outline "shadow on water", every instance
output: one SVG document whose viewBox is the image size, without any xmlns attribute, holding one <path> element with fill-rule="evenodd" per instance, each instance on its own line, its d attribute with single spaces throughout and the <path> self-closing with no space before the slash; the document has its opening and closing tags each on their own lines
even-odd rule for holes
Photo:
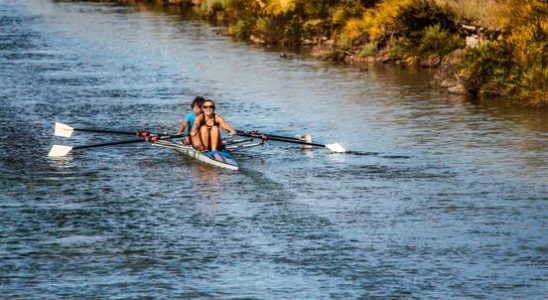
<svg viewBox="0 0 548 300">
<path fill-rule="evenodd" d="M 381 155 L 381 153 L 377 152 L 372 152 L 358 151 L 350 150 L 344 153 L 346 154 L 360 156 L 378 156 L 383 158 L 392 159 L 407 159 L 411 158 L 411 156 L 401 155 Z"/>
</svg>

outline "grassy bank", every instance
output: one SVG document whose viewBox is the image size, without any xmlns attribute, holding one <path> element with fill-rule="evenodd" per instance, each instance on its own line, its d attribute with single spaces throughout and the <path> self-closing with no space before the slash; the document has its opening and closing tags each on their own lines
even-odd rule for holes
<svg viewBox="0 0 548 300">
<path fill-rule="evenodd" d="M 352 63 L 369 63 L 374 61 L 393 62 L 412 67 L 439 67 L 438 77 L 441 85 L 453 93 L 469 93 L 481 96 L 503 96 L 507 99 L 523 105 L 548 108 L 548 0 L 486 0 L 482 1 L 466 0 L 203 0 L 149 0 L 149 2 L 173 3 L 198 6 L 203 17 L 227 26 L 229 34 L 239 39 L 261 44 L 294 45 L 309 45 L 315 48 L 313 52 L 322 59 L 342 60 Z"/>
</svg>

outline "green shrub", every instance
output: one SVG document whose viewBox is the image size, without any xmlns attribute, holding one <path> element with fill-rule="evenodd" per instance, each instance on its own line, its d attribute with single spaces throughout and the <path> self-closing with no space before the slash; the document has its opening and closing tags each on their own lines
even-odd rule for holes
<svg viewBox="0 0 548 300">
<path fill-rule="evenodd" d="M 341 51 L 344 52 L 350 50 L 352 47 L 352 42 L 353 42 L 352 38 L 347 35 L 343 34 L 340 34 L 336 41 L 335 47 L 337 51 Z"/>
<path fill-rule="evenodd" d="M 280 41 L 282 45 L 296 45 L 300 43 L 302 36 L 303 32 L 302 27 L 303 22 L 301 18 L 294 14 L 288 22 L 283 26 L 283 32 L 282 37 Z"/>
<path fill-rule="evenodd" d="M 512 9 L 513 18 L 508 19 L 508 24 L 512 24 L 512 30 L 510 34 L 497 41 L 488 42 L 468 51 L 463 62 L 460 75 L 468 88 L 480 94 L 492 94 L 513 96 L 520 99 L 524 103 L 536 106 L 548 107 L 548 6 L 537 1 L 529 0 L 522 2 L 511 0 L 510 4 Z"/>
<path fill-rule="evenodd" d="M 377 52 L 377 43 L 375 42 L 370 42 L 366 43 L 362 46 L 358 55 L 364 57 L 373 54 L 376 50 Z"/>
<path fill-rule="evenodd" d="M 432 26 L 437 25 L 442 29 L 451 32 L 455 32 L 456 28 L 454 14 L 438 5 L 434 1 L 428 0 L 417 0 L 413 1 L 410 1 L 408 5 L 402 6 L 395 18 L 394 22 L 395 30 L 405 37 L 412 40 L 418 40 L 422 38 L 425 29 Z"/>
<path fill-rule="evenodd" d="M 342 51 L 345 51 L 351 48 L 354 44 L 358 45 L 368 40 L 366 23 L 361 19 L 353 18 L 348 20 L 345 25 L 340 32 L 338 37 L 336 40 L 336 48 Z"/>
<path fill-rule="evenodd" d="M 245 19 L 240 19 L 234 25 L 230 25 L 228 28 L 228 33 L 236 39 L 240 41 L 242 41 L 246 40 L 250 37 L 252 28 L 253 28 L 253 23 Z"/>
<path fill-rule="evenodd" d="M 544 66 L 541 64 L 537 64 L 524 71 L 521 82 L 522 84 L 521 88 L 519 92 L 519 96 L 529 100 L 530 104 L 540 107 L 544 107 L 548 108 L 548 69 L 545 64 Z"/>
<path fill-rule="evenodd" d="M 333 6 L 329 12 L 331 22 L 334 27 L 339 28 L 343 26 L 347 20 L 357 17 L 361 17 L 364 11 L 364 7 L 357 1 L 353 0 L 344 0 L 340 1 L 335 1 L 338 3 Z"/>
<path fill-rule="evenodd" d="M 203 0 L 200 6 L 200 10 L 201 14 L 209 18 L 213 18 L 216 17 L 217 12 L 223 11 L 225 9 L 226 5 L 226 0 Z"/>
<path fill-rule="evenodd" d="M 435 25 L 427 27 L 423 30 L 422 36 L 418 44 L 417 52 L 419 56 L 423 57 L 430 54 L 439 54 L 443 56 L 448 54 L 457 48 L 461 48 L 465 46 L 465 42 L 458 36 L 454 34 L 452 34 L 448 31 L 441 28 L 440 24 L 435 24 Z"/>
<path fill-rule="evenodd" d="M 468 90 L 474 93 L 481 94 L 489 94 L 500 95 L 512 91 L 517 85 L 517 70 L 512 61 L 512 50 L 509 44 L 501 42 L 487 42 L 476 48 L 470 49 L 466 54 L 462 64 L 462 69 L 459 75 L 463 81 Z"/>
<path fill-rule="evenodd" d="M 301 34 L 302 34 L 301 38 L 311 38 L 315 37 L 319 35 L 323 35 L 326 31 L 325 24 L 324 20 L 320 19 L 312 19 L 310 20 L 305 20 L 302 25 L 301 28 Z"/>
<path fill-rule="evenodd" d="M 411 53 L 409 51 L 413 49 L 413 45 L 411 41 L 407 38 L 403 37 L 399 37 L 394 39 L 390 48 L 390 57 L 394 60 L 398 60 L 404 58 Z"/>
<path fill-rule="evenodd" d="M 394 40 L 391 50 L 391 57 L 394 59 L 404 59 L 411 65 L 416 65 L 420 60 L 432 54 L 437 54 L 444 56 L 456 49 L 464 47 L 465 43 L 461 38 L 454 34 L 449 33 L 447 30 L 443 30 L 439 24 L 438 24 L 424 28 L 414 39 L 404 36 L 402 36 Z"/>
</svg>

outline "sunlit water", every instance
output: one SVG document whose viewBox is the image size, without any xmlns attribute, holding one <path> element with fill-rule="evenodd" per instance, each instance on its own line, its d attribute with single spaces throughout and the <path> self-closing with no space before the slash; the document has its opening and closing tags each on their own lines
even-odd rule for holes
<svg viewBox="0 0 548 300">
<path fill-rule="evenodd" d="M 299 55 L 284 60 L 278 53 L 231 41 L 217 28 L 182 14 L 103 4 L 26 0 L 18 1 L 0 0 L 0 118 L 2 126 L 0 153 L 0 299 L 79 299 L 88 298 L 135 299 L 211 298 L 290 299 L 448 298 L 539 299 L 547 297 L 548 113 L 516 109 L 499 104 L 476 103 L 441 93 L 429 87 L 430 75 L 381 65 L 367 70 L 327 64 Z M 53 137 L 53 122 L 59 121 L 80 127 L 88 126 L 126 130 L 145 128 L 174 133 L 194 96 L 199 94 L 218 100 L 218 110 L 235 128 L 291 135 L 310 133 L 318 143 L 338 143 L 359 153 L 337 154 L 321 149 L 302 151 L 293 145 L 274 142 L 237 154 L 242 170 L 234 172 L 203 165 L 168 150 L 140 144 L 75 151 L 65 158 L 52 159 L 45 156 L 53 144 L 81 145 L 125 138 L 79 133 L 68 139 Z"/>
</svg>

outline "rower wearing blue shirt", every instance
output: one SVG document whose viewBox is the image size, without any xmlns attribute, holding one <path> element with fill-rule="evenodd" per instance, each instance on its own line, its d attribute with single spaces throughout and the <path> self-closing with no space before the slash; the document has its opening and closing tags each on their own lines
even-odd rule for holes
<svg viewBox="0 0 548 300">
<path fill-rule="evenodd" d="M 197 116 L 202 114 L 202 110 L 201 106 L 205 100 L 202 96 L 196 96 L 191 105 L 192 111 L 186 114 L 178 129 L 178 135 L 185 134 L 183 142 L 188 145 L 192 143 L 191 142 L 189 134 L 190 129 L 193 127 L 195 120 Z"/>
</svg>

